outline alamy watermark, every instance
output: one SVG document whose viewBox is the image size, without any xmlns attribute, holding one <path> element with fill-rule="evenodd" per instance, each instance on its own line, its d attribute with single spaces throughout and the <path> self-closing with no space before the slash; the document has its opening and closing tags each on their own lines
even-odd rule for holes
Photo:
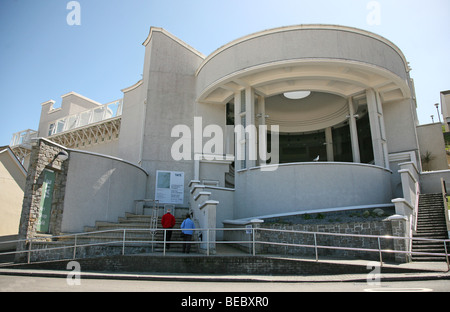
<svg viewBox="0 0 450 312">
<path fill-rule="evenodd" d="M 66 9 L 71 11 L 67 14 L 66 19 L 66 21 L 69 26 L 72 26 L 77 25 L 77 26 L 81 25 L 81 6 L 79 2 L 77 1 L 71 1 L 67 3 Z"/>
<path fill-rule="evenodd" d="M 367 265 L 367 269 L 372 271 L 367 275 L 367 284 L 370 286 L 381 286 L 381 267 L 379 262 L 369 262 Z"/>
<path fill-rule="evenodd" d="M 72 271 L 67 274 L 66 281 L 68 286 L 80 286 L 81 284 L 81 266 L 79 262 L 75 261 L 71 261 L 67 264 L 66 269 Z"/>
<path fill-rule="evenodd" d="M 381 23 L 381 4 L 377 1 L 371 1 L 367 3 L 366 7 L 369 12 L 366 18 L 366 20 L 367 24 L 372 26 L 375 25 L 380 25 Z"/>
<path fill-rule="evenodd" d="M 190 127 L 186 125 L 177 125 L 172 128 L 171 137 L 179 138 L 172 144 L 171 151 L 172 159 L 176 161 L 185 160 L 192 160 L 192 155 L 197 158 L 200 154 L 205 160 L 226 160 L 223 149 L 225 140 L 223 128 L 218 125 L 207 125 L 204 129 L 202 117 L 194 117 L 194 127 L 192 132 Z M 279 126 L 271 126 L 270 130 L 271 146 L 271 152 L 267 153 L 267 140 L 268 128 L 265 124 L 257 127 L 254 125 L 249 125 L 245 127 L 240 125 L 226 127 L 233 127 L 233 132 L 235 135 L 236 145 L 235 161 L 259 161 L 262 171 L 273 171 L 277 169 L 279 158 Z M 271 166 L 264 166 L 270 159 Z M 204 138 L 209 138 L 204 144 Z M 194 149 L 192 154 L 192 144 Z"/>
</svg>

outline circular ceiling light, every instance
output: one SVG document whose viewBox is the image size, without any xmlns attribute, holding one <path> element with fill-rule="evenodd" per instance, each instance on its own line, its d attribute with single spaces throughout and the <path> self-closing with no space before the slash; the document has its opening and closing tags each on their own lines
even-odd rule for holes
<svg viewBox="0 0 450 312">
<path fill-rule="evenodd" d="M 311 93 L 311 91 L 296 91 L 292 92 L 288 92 L 284 93 L 284 96 L 289 99 L 295 100 L 302 99 L 308 97 Z"/>
</svg>

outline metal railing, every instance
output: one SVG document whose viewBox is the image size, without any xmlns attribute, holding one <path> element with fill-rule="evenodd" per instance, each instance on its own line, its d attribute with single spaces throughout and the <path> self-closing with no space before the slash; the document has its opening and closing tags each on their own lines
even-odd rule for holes
<svg viewBox="0 0 450 312">
<path fill-rule="evenodd" d="M 149 229 L 118 229 L 45 237 L 37 237 L 26 239 L 4 242 L 0 242 L 0 244 L 23 243 L 27 247 L 23 250 L 6 252 L 0 253 L 0 256 L 27 253 L 27 263 L 31 263 L 32 253 L 64 249 L 73 249 L 72 260 L 77 259 L 77 251 L 84 247 L 108 245 L 117 247 L 121 247 L 121 254 L 125 255 L 125 249 L 137 244 L 150 245 L 151 243 L 153 249 L 154 244 L 162 244 L 163 249 L 162 254 L 165 256 L 167 252 L 166 244 L 197 244 L 199 249 L 209 256 L 218 244 L 229 244 L 246 245 L 251 255 L 257 256 L 257 245 L 266 245 L 309 248 L 314 249 L 315 261 L 319 261 L 319 249 L 344 250 L 377 253 L 381 268 L 383 264 L 383 253 L 395 254 L 440 256 L 445 257 L 447 265 L 447 269 L 450 270 L 449 255 L 446 245 L 450 243 L 450 239 L 434 239 L 388 236 L 365 235 L 359 234 L 348 234 L 321 232 L 314 232 L 290 230 L 284 230 L 261 228 L 198 228 L 193 230 L 201 234 L 202 240 L 183 241 L 177 240 L 166 241 L 167 231 L 178 232 L 190 229 L 157 229 L 163 232 L 163 240 L 155 240 L 153 235 L 149 234 L 152 240 L 136 239 L 127 239 L 127 233 L 138 232 L 151 232 L 155 230 Z M 445 253 L 427 252 L 417 252 L 401 250 L 385 249 L 381 248 L 382 244 L 382 240 L 401 240 L 428 241 L 441 242 L 444 247 Z M 318 236 L 333 236 L 348 237 L 371 238 L 377 240 L 377 248 L 369 248 L 347 247 L 318 244 Z M 257 239 L 257 232 L 265 232 L 263 231 L 311 235 L 315 244 L 292 243 L 282 242 L 266 241 Z M 216 241 L 215 236 L 218 231 L 232 231 L 245 232 L 248 237 L 248 240 L 230 240 Z M 104 242 L 80 243 L 80 238 L 88 238 L 92 235 L 104 234 L 105 233 L 118 233 L 117 238 Z M 37 248 L 33 250 L 33 246 L 38 242 L 46 243 L 57 247 Z M 64 246 L 57 246 L 58 243 Z"/>
<path fill-rule="evenodd" d="M 38 132 L 34 130 L 28 129 L 13 134 L 13 136 L 10 142 L 10 147 L 23 146 L 28 147 L 26 148 L 31 148 L 31 143 L 32 139 L 37 138 L 38 134 Z"/>
<path fill-rule="evenodd" d="M 49 123 L 48 136 L 52 136 L 64 132 L 69 131 L 103 121 L 117 117 L 121 116 L 122 114 L 123 98 L 115 101 L 92 108 L 78 113 L 60 118 Z"/>
</svg>

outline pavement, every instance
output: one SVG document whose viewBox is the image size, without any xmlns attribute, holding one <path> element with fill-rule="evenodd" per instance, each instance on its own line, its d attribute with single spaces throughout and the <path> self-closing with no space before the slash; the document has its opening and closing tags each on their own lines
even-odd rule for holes
<svg viewBox="0 0 450 312">
<path fill-rule="evenodd" d="M 195 282 L 245 282 L 286 283 L 292 283 L 347 282 L 366 282 L 371 280 L 372 275 L 366 274 L 323 275 L 293 276 L 269 276 L 247 275 L 205 275 L 183 274 L 131 273 L 103 272 L 80 272 L 79 278 L 84 279 L 104 279 L 127 280 L 156 281 L 172 281 Z M 450 273 L 428 272 L 430 273 L 389 273 L 387 274 L 381 273 L 379 277 L 379 281 L 408 281 L 431 280 L 450 280 Z M 0 275 L 26 276 L 60 278 L 67 278 L 68 274 L 74 272 L 70 271 L 44 270 L 12 269 L 8 268 L 4 268 L 0 270 Z"/>
<path fill-rule="evenodd" d="M 328 262 L 366 266 L 367 270 L 367 274 L 346 274 L 324 275 L 270 275 L 222 275 L 188 274 L 146 273 L 116 272 L 88 272 L 80 271 L 79 275 L 81 279 L 105 279 L 128 280 L 157 281 L 216 282 L 236 282 L 287 283 L 355 282 L 366 282 L 378 277 L 380 281 L 403 281 L 436 280 L 450 280 L 450 273 L 446 262 L 416 262 L 397 264 L 399 263 L 383 263 L 383 268 L 379 268 L 379 262 L 360 260 L 350 260 L 320 259 L 319 262 Z M 27 276 L 40 277 L 67 278 L 68 274 L 74 272 L 70 270 L 53 270 L 18 268 L 14 268 L 14 264 L 7 267 L 0 267 L 0 275 Z M 384 267 L 394 268 L 398 268 L 402 271 L 409 268 L 409 273 L 383 273 Z M 314 261 L 316 260 L 307 258 L 300 261 Z M 272 257 L 281 258 L 286 257 L 273 255 Z"/>
</svg>

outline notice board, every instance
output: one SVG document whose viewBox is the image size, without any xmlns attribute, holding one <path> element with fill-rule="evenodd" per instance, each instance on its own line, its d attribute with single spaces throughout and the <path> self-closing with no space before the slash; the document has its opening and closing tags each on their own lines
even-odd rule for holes
<svg viewBox="0 0 450 312">
<path fill-rule="evenodd" d="M 169 171 L 157 170 L 156 177 L 155 199 L 164 204 L 183 204 L 184 200 L 184 172 Z"/>
</svg>

